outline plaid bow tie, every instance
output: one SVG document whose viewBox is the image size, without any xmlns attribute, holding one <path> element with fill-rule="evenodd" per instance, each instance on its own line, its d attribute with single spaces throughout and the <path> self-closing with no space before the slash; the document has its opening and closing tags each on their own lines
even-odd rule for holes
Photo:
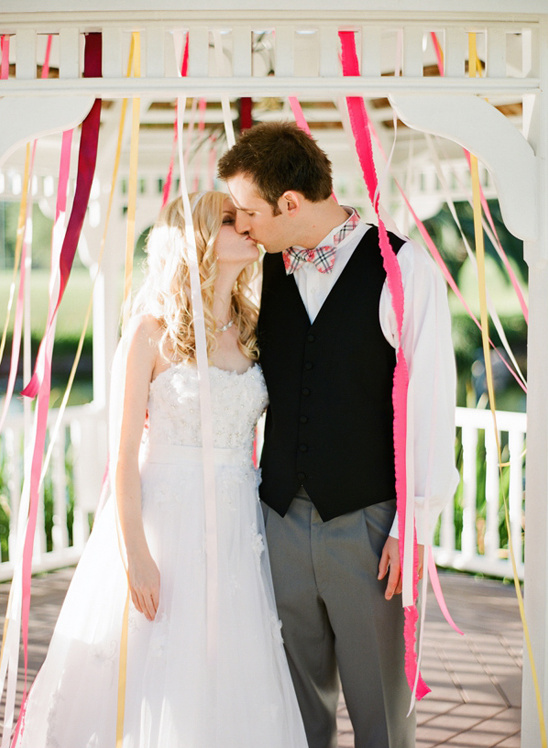
<svg viewBox="0 0 548 748">
<path fill-rule="evenodd" d="M 332 271 L 335 261 L 336 255 L 336 248 L 346 236 L 356 228 L 360 221 L 358 214 L 352 207 L 351 212 L 347 220 L 341 228 L 333 237 L 331 244 L 326 245 L 322 245 L 310 250 L 291 247 L 283 252 L 283 259 L 286 272 L 288 275 L 293 273 L 306 262 L 311 262 L 315 265 L 319 272 L 328 273 Z"/>
</svg>

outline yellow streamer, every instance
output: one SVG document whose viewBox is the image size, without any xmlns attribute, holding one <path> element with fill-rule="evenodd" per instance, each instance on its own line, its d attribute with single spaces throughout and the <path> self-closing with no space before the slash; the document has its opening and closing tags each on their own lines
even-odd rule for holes
<svg viewBox="0 0 548 748">
<path fill-rule="evenodd" d="M 5 322 L 0 345 L 0 362 L 2 361 L 9 325 L 15 292 L 15 284 L 21 255 L 25 229 L 27 206 L 27 200 L 30 177 L 30 158 L 31 152 L 29 143 L 26 147 L 26 155 L 23 180 L 22 193 L 17 228 L 13 275 L 11 281 Z"/>
<path fill-rule="evenodd" d="M 123 312 L 123 330 L 126 326 L 130 315 L 132 272 L 135 236 L 135 225 L 138 173 L 138 155 L 140 112 L 140 97 L 134 97 L 132 103 L 132 123 L 130 153 L 126 245 Z M 128 578 L 128 586 L 123 618 L 119 660 L 118 694 L 116 734 L 116 748 L 122 748 L 124 724 L 127 664 L 128 638 L 128 626 L 130 591 Z M 133 32 L 131 45 L 133 60 L 133 72 L 135 77 L 140 77 L 140 32 Z M 118 538 L 122 560 L 124 556 L 120 534 L 120 529 L 117 523 Z M 124 401 L 124 391 L 120 398 Z M 127 357 L 123 355 L 124 362 Z"/>
<path fill-rule="evenodd" d="M 493 425 L 498 454 L 499 472 L 502 478 L 502 458 L 500 440 L 497 425 L 494 387 L 489 345 L 487 302 L 486 295 L 485 258 L 479 174 L 477 157 L 471 154 L 470 165 L 472 182 L 474 226 L 477 261 L 481 328 L 487 387 L 490 407 L 493 418 Z M 532 647 L 525 612 L 514 552 L 507 500 L 503 490 L 502 495 L 506 525 L 508 534 L 508 544 L 512 566 L 514 582 L 532 676 L 539 721 L 542 748 L 548 748 L 546 729 L 542 706 L 542 702 Z M 469 74 L 472 78 L 482 69 L 477 55 L 475 34 L 470 33 L 469 38 Z"/>
<path fill-rule="evenodd" d="M 126 255 L 124 289 L 124 297 L 123 328 L 125 328 L 130 316 L 130 303 L 135 235 L 135 225 L 138 167 L 139 124 L 140 114 L 140 97 L 134 97 L 132 103 L 132 124 L 129 171 L 128 198 L 126 245 Z M 139 32 L 132 32 L 132 45 L 134 49 L 134 77 L 140 77 L 140 37 Z"/>
<path fill-rule="evenodd" d="M 118 704 L 116 734 L 116 748 L 122 748 L 123 740 L 123 733 L 125 710 L 125 697 L 127 670 L 127 660 L 129 609 L 130 593 L 128 588 L 123 616 L 123 622 L 120 646 L 118 689 Z"/>
</svg>

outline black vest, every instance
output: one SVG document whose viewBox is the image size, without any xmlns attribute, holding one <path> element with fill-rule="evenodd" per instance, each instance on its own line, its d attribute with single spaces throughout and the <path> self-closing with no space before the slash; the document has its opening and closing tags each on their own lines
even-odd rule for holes
<svg viewBox="0 0 548 748">
<path fill-rule="evenodd" d="M 264 256 L 262 297 L 258 328 L 260 360 L 268 388 L 270 404 L 267 412 L 264 443 L 261 460 L 262 477 L 260 498 L 283 516 L 300 486 L 305 487 L 323 521 L 395 497 L 392 390 L 396 351 L 385 339 L 379 323 L 379 300 L 386 276 L 378 243 L 378 231 L 374 226 L 366 232 L 328 296 L 312 325 L 293 276 L 286 276 L 281 253 Z M 389 233 L 392 248 L 397 252 L 404 241 Z"/>
</svg>

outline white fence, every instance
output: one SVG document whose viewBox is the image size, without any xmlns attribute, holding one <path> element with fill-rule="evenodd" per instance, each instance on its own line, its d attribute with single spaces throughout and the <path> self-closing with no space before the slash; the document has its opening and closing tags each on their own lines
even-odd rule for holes
<svg viewBox="0 0 548 748">
<path fill-rule="evenodd" d="M 453 503 L 443 512 L 439 530 L 439 543 L 434 550 L 436 561 L 439 565 L 502 577 L 512 577 L 511 563 L 503 541 L 506 536 L 501 498 L 504 493 L 508 501 L 512 538 L 519 576 L 523 577 L 524 456 L 526 417 L 523 413 L 497 412 L 497 423 L 503 448 L 502 484 L 491 413 L 458 407 L 457 414 L 459 463 L 462 479 Z M 41 494 L 41 498 L 32 569 L 38 572 L 73 564 L 78 560 L 89 533 L 89 523 L 99 498 L 106 459 L 106 414 L 89 405 L 67 408 Z M 10 417 L 0 441 L 0 506 L 4 513 L 4 524 L 0 523 L 0 531 L 6 539 L 4 554 L 10 554 L 0 565 L 0 580 L 11 579 L 15 549 L 15 523 L 20 502 L 24 459 L 23 438 L 23 415 Z M 49 422 L 51 428 L 57 418 L 57 411 L 52 410 Z"/>
<path fill-rule="evenodd" d="M 439 545 L 433 549 L 437 565 L 502 577 L 513 577 L 508 547 L 505 542 L 507 535 L 503 500 L 506 500 L 509 514 L 512 544 L 519 578 L 523 580 L 523 538 L 524 526 L 526 413 L 496 411 L 496 420 L 502 451 L 502 470 L 499 470 L 499 459 L 492 414 L 488 411 L 457 407 L 456 418 L 461 453 L 457 456 L 461 474 L 461 481 L 453 502 L 442 513 L 439 531 Z"/>
<path fill-rule="evenodd" d="M 33 555 L 33 571 L 36 573 L 74 564 L 78 561 L 89 534 L 90 524 L 100 493 L 106 461 L 106 415 L 91 405 L 68 407 L 64 414 L 45 478 L 41 485 L 37 527 Z M 23 413 L 9 416 L 0 439 L 0 534 L 3 541 L 0 582 L 11 578 L 16 551 L 17 523 L 23 488 L 24 465 L 28 449 L 24 443 L 24 418 Z M 58 411 L 52 408 L 48 417 L 47 443 L 57 420 Z"/>
</svg>

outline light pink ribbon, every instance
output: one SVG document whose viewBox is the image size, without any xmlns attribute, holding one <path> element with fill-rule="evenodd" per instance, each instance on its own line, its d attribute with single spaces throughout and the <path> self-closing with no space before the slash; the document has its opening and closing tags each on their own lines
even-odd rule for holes
<svg viewBox="0 0 548 748">
<path fill-rule="evenodd" d="M 463 296 L 436 246 L 424 224 L 417 215 L 403 189 L 396 179 L 394 181 L 421 235 L 433 258 L 439 267 L 445 279 L 468 314 L 481 332 L 481 323 L 474 314 Z M 527 392 L 527 388 L 514 370 L 500 353 L 493 341 L 489 339 L 490 344 L 493 351 L 504 365 L 524 392 Z M 383 152 L 382 145 L 376 133 L 372 123 L 369 122 L 370 130 L 375 138 L 380 151 Z"/>
<path fill-rule="evenodd" d="M 518 298 L 526 323 L 528 324 L 528 307 L 518 280 L 511 266 L 507 255 L 503 248 L 497 233 L 494 223 L 483 189 L 480 183 L 480 198 L 482 207 L 485 215 L 495 239 L 493 243 L 495 248 L 501 259 L 508 273 L 510 280 Z M 470 168 L 470 153 L 465 149 L 463 149 L 467 162 Z"/>
<path fill-rule="evenodd" d="M 509 275 L 510 280 L 518 298 L 526 323 L 528 324 L 528 307 L 526 302 L 519 282 L 510 264 L 507 256 L 503 248 L 497 233 L 488 204 L 480 184 L 480 197 L 483 210 L 495 239 L 493 243 Z M 445 75 L 444 70 L 443 55 L 439 41 L 436 32 L 431 32 L 431 36 L 437 59 L 438 69 L 441 77 Z M 470 168 L 470 153 L 465 149 L 463 150 Z"/>
</svg>

